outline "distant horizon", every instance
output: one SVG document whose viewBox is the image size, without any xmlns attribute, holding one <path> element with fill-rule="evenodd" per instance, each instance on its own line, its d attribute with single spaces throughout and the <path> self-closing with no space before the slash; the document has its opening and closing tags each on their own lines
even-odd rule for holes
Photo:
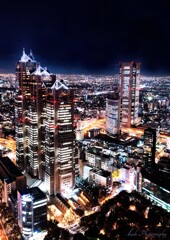
<svg viewBox="0 0 170 240">
<path fill-rule="evenodd" d="M 146 67 L 145 69 L 145 64 L 141 61 L 135 60 L 135 58 L 130 59 L 126 59 L 122 61 L 115 62 L 111 64 L 107 68 L 107 66 L 103 67 L 99 67 L 95 69 L 91 69 L 90 67 L 80 66 L 80 64 L 73 64 L 69 66 L 69 64 L 62 64 L 56 61 L 56 64 L 54 64 L 54 61 L 50 61 L 47 59 L 43 59 L 39 57 L 35 56 L 35 60 L 40 63 L 41 67 L 46 67 L 48 68 L 50 73 L 56 74 L 77 75 L 107 75 L 109 76 L 119 74 L 119 64 L 122 62 L 130 62 L 132 61 L 137 62 L 141 62 L 141 75 L 150 77 L 154 76 L 155 77 L 165 77 L 170 76 L 170 72 L 166 69 L 160 69 L 153 71 L 149 71 Z M 15 74 L 15 67 L 21 56 L 17 57 L 17 60 L 14 60 L 14 55 L 13 58 L 9 60 L 3 61 L 0 60 L 0 73 L 3 74 Z M 13 66 L 13 70 L 10 68 L 6 66 Z"/>
<path fill-rule="evenodd" d="M 56 72 L 54 71 L 50 71 L 51 74 L 56 74 L 56 75 L 60 74 L 67 75 L 84 75 L 91 76 L 89 75 L 96 76 L 112 76 L 119 75 L 119 72 L 115 73 L 117 72 L 104 72 L 106 73 L 99 72 L 101 73 L 90 72 L 80 71 L 82 72 L 76 71 L 78 72 L 60 71 Z M 141 71 L 140 76 L 149 77 L 170 77 L 170 72 L 169 74 L 167 73 L 164 74 L 162 73 L 163 74 L 159 73 L 161 74 L 148 73 L 148 70 L 146 73 L 142 72 Z M 7 74 L 15 75 L 15 72 L 4 70 L 5 71 L 0 70 L 0 75 Z"/>
</svg>

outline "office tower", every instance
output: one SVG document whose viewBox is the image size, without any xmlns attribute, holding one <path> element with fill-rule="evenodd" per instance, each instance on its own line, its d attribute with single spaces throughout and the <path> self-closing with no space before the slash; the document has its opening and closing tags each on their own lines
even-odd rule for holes
<svg viewBox="0 0 170 240">
<path fill-rule="evenodd" d="M 120 133 L 120 100 L 119 96 L 107 99 L 106 100 L 106 131 L 109 136 L 114 136 Z"/>
<path fill-rule="evenodd" d="M 45 229 L 47 222 L 47 200 L 46 196 L 38 187 L 34 187 L 34 188 L 27 189 L 20 191 L 17 192 L 18 204 L 18 224 L 21 230 L 21 232 L 24 237 L 24 239 L 32 239 L 37 239 L 45 233 L 46 232 L 42 229 Z M 41 238 L 39 239 L 44 239 L 45 238 Z"/>
<path fill-rule="evenodd" d="M 24 190 L 22 189 L 26 188 L 26 178 L 21 172 L 15 164 L 7 157 L 0 157 L 0 176 L 2 188 L 2 199 L 0 199 L 8 205 L 11 201 L 10 200 L 11 195 L 17 191 L 15 190 Z"/>
<path fill-rule="evenodd" d="M 44 146 L 45 142 L 45 110 L 46 100 L 47 88 L 52 86 L 55 81 L 56 76 L 49 73 L 46 68 L 43 68 L 35 62 L 31 51 L 29 56 L 25 54 L 25 52 L 23 49 L 23 54 L 20 61 L 17 63 L 16 74 L 17 80 L 19 84 L 19 88 L 16 100 L 15 116 L 16 122 L 16 160 L 18 165 L 22 171 L 28 172 L 34 177 L 44 180 L 45 168 Z"/>
<path fill-rule="evenodd" d="M 16 161 L 18 166 L 19 166 L 22 171 L 27 169 L 26 168 L 28 163 L 28 123 L 28 113 L 31 99 L 30 80 L 31 73 L 34 72 L 37 67 L 37 63 L 34 59 L 31 51 L 30 54 L 31 55 L 27 55 L 23 49 L 23 54 L 20 60 L 17 64 L 16 69 L 16 81 L 18 81 L 19 87 L 16 99 L 15 116 L 16 138 Z"/>
<path fill-rule="evenodd" d="M 29 123 L 28 126 L 28 135 L 29 139 L 28 144 L 28 154 L 29 152 L 28 159 L 29 165 L 28 170 L 31 175 L 40 179 L 44 179 L 45 161 L 44 155 L 45 149 L 44 150 L 45 144 L 45 112 L 46 104 L 47 90 L 47 86 L 51 86 L 55 79 L 55 77 L 49 73 L 46 69 L 43 68 L 39 65 L 35 71 L 31 74 L 30 81 L 31 98 L 30 104 L 28 110 Z"/>
<path fill-rule="evenodd" d="M 132 123 L 133 125 L 138 116 L 139 96 L 139 87 L 140 69 L 141 63 L 130 62 L 128 63 L 121 63 L 120 66 L 120 73 L 121 89 L 120 93 L 121 97 L 121 111 L 120 118 L 122 127 L 131 127 Z"/>
<path fill-rule="evenodd" d="M 148 167 L 154 167 L 155 163 L 155 159 L 156 145 L 156 129 L 148 128 L 146 130 L 145 128 L 144 135 L 144 147 L 143 145 L 144 151 L 144 156 L 145 166 Z"/>
<path fill-rule="evenodd" d="M 16 107 L 15 111 L 16 123 L 17 163 L 22 171 L 25 171 L 31 174 L 31 176 L 38 178 L 45 181 L 49 193 L 52 194 L 63 191 L 74 186 L 74 180 L 75 176 L 78 172 L 78 157 L 75 144 L 75 126 L 73 112 L 74 114 L 74 106 L 73 91 L 68 89 L 68 87 L 61 81 L 56 81 L 56 76 L 49 73 L 47 69 L 43 68 L 33 60 L 32 53 L 31 57 L 26 55 L 24 50 L 23 55 L 17 66 L 17 77 L 19 84 L 19 90 L 16 99 Z"/>
<path fill-rule="evenodd" d="M 48 94 L 46 102 L 46 120 L 45 127 L 46 125 L 45 134 L 45 181 L 47 189 L 50 194 L 54 194 L 57 192 L 63 193 L 67 191 L 67 189 L 73 188 L 74 184 L 75 172 L 75 129 L 73 112 L 74 102 L 74 98 L 73 91 L 69 89 L 62 80 L 60 81 L 56 80 L 52 88 L 48 90 Z"/>
<path fill-rule="evenodd" d="M 90 170 L 89 173 L 89 180 L 92 182 L 105 187 L 107 188 L 111 188 L 112 186 L 112 173 L 108 171 L 101 169 L 96 169 L 94 168 Z"/>
<path fill-rule="evenodd" d="M 139 166 L 137 166 L 136 171 L 135 181 L 136 189 L 138 192 L 142 192 L 142 180 L 141 167 Z"/>
<path fill-rule="evenodd" d="M 29 165 L 28 170 L 31 174 L 33 176 L 37 177 L 40 170 L 41 163 L 39 162 L 40 156 L 41 158 L 40 143 L 39 145 L 40 140 L 40 136 L 41 126 L 39 129 L 41 118 L 41 87 L 42 85 L 41 80 L 41 76 L 40 67 L 38 67 L 31 75 L 30 79 L 31 99 L 30 104 L 28 108 L 28 115 L 29 119 L 28 130 L 28 138 L 29 136 L 28 145 L 28 154 L 29 152 L 28 159 Z"/>
</svg>

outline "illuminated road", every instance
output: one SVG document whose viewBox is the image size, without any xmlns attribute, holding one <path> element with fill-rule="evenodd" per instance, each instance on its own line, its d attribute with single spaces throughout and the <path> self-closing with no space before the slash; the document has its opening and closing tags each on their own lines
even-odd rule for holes
<svg viewBox="0 0 170 240">
<path fill-rule="evenodd" d="M 128 133 L 130 136 L 134 136 L 141 137 L 144 133 L 144 129 L 133 128 L 129 128 L 123 127 L 122 130 L 122 132 Z"/>
<path fill-rule="evenodd" d="M 95 119 L 85 120 L 80 122 L 80 130 L 84 130 L 85 133 L 89 131 L 91 129 L 97 128 L 101 128 L 103 133 L 106 133 L 106 120 L 104 119 L 97 119 L 93 118 Z M 129 128 L 123 127 L 122 130 L 122 132 L 127 133 L 131 136 L 135 136 L 140 137 L 144 134 L 144 129 L 133 128 Z"/>
<path fill-rule="evenodd" d="M 0 223 L 0 240 L 8 240 L 8 237 L 7 237 L 3 226 L 1 220 Z"/>
<path fill-rule="evenodd" d="M 80 130 L 83 130 L 84 132 L 85 133 L 89 131 L 90 129 L 99 128 L 100 128 L 105 132 L 106 125 L 105 123 L 105 119 L 94 119 L 96 118 L 88 120 L 82 121 L 80 123 Z"/>
<path fill-rule="evenodd" d="M 167 148 L 169 148 L 170 146 L 170 136 L 166 136 L 166 135 L 159 134 L 158 137 L 157 141 L 161 144 L 167 145 Z M 156 153 L 156 155 L 155 162 L 158 163 L 161 157 L 166 156 L 165 152 L 164 151 L 164 150 L 166 147 L 162 147 L 162 149 L 159 149 Z"/>
<path fill-rule="evenodd" d="M 0 145 L 7 148 L 11 150 L 13 152 L 6 153 L 5 156 L 8 156 L 15 164 L 16 160 L 16 144 L 15 140 L 11 139 L 0 138 Z"/>
<path fill-rule="evenodd" d="M 97 128 L 101 128 L 102 133 L 106 133 L 106 120 L 104 119 L 97 119 L 93 118 L 95 119 L 83 120 L 85 121 L 80 121 L 80 130 L 83 130 L 84 132 L 85 133 L 89 131 L 91 129 Z M 132 128 L 122 127 L 122 132 L 130 134 L 128 135 L 136 137 L 134 136 L 141 138 L 142 135 L 144 135 L 144 129 L 140 128 Z M 158 140 L 163 143 L 169 143 L 169 148 L 170 146 L 170 136 L 166 136 L 166 135 L 159 134 L 158 136 Z"/>
<path fill-rule="evenodd" d="M 158 138 L 161 143 L 170 143 L 170 136 L 166 136 L 166 135 L 159 134 Z"/>
<path fill-rule="evenodd" d="M 1 145 L 10 149 L 13 151 L 16 151 L 16 144 L 15 140 L 11 139 L 0 138 L 0 145 Z"/>
</svg>

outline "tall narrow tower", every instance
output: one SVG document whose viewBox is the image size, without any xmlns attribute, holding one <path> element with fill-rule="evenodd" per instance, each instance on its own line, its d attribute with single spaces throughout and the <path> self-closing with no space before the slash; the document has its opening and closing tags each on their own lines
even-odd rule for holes
<svg viewBox="0 0 170 240">
<path fill-rule="evenodd" d="M 52 87 L 49 91 L 46 103 L 46 113 L 45 146 L 45 180 L 47 189 L 50 194 L 54 194 L 57 192 L 63 193 L 69 189 L 73 188 L 74 184 L 75 172 L 75 130 L 73 113 L 74 109 L 74 99 L 73 91 L 69 89 L 62 80 L 60 81 L 56 80 L 56 81 Z"/>
<path fill-rule="evenodd" d="M 133 125 L 138 116 L 139 96 L 139 89 L 140 73 L 140 69 L 141 63 L 129 62 L 127 63 L 121 63 L 120 66 L 120 71 L 121 91 L 121 111 L 120 118 L 122 126 L 123 127 L 131 127 L 132 123 Z"/>
<path fill-rule="evenodd" d="M 31 99 L 29 107 L 28 115 L 29 119 L 29 129 L 28 127 L 29 143 L 28 145 L 29 153 L 28 157 L 29 161 L 29 165 L 28 170 L 31 175 L 38 178 L 43 179 L 43 169 L 44 161 L 43 140 L 43 133 L 42 133 L 44 121 L 44 110 L 47 93 L 47 91 L 42 82 L 42 75 L 46 74 L 49 79 L 50 77 L 50 73 L 46 72 L 41 66 L 38 66 L 36 70 L 32 73 L 30 79 Z"/>
<path fill-rule="evenodd" d="M 120 99 L 118 95 L 117 95 L 110 97 L 106 99 L 106 131 L 109 136 L 115 136 L 119 134 L 120 132 Z"/>
<path fill-rule="evenodd" d="M 143 158 L 145 162 L 145 166 L 148 167 L 153 167 L 155 166 L 155 162 L 156 146 L 156 129 L 148 128 L 146 130 L 145 128 L 144 135 L 144 147 L 143 145 L 144 150 L 144 154 Z"/>
<path fill-rule="evenodd" d="M 28 140 L 29 142 L 28 133 L 28 112 L 30 104 L 31 99 L 30 78 L 32 72 L 34 72 L 37 67 L 37 63 L 34 59 L 32 53 L 29 55 L 26 54 L 24 48 L 23 50 L 23 54 L 20 60 L 17 64 L 16 69 L 16 80 L 18 81 L 19 85 L 19 90 L 16 99 L 15 117 L 16 121 L 15 123 L 16 125 L 16 161 L 21 170 L 26 170 L 28 162 Z"/>
</svg>

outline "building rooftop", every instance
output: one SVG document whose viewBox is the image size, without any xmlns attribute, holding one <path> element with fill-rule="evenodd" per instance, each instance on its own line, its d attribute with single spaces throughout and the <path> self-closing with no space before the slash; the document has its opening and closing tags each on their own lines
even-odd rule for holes
<svg viewBox="0 0 170 240">
<path fill-rule="evenodd" d="M 35 62 L 34 59 L 32 52 L 31 50 L 29 55 L 28 56 L 25 52 L 25 50 L 23 47 L 23 52 L 22 56 L 20 60 L 20 62 L 29 62 L 27 61 Z"/>
<path fill-rule="evenodd" d="M 163 188 L 158 186 L 158 185 L 151 183 L 145 182 L 142 187 L 142 189 L 150 194 L 151 194 L 157 198 L 161 199 L 164 202 L 170 204 L 170 191 L 167 190 Z"/>
<path fill-rule="evenodd" d="M 25 195 L 30 194 L 33 201 L 36 200 L 40 200 L 46 198 L 46 194 L 41 191 L 38 187 L 34 187 L 32 188 L 26 189 L 19 191 L 21 195 Z"/>
<path fill-rule="evenodd" d="M 1 157 L 0 160 L 0 179 L 3 181 L 7 181 L 5 182 L 10 183 L 16 180 L 17 177 L 22 176 L 23 176 L 23 175 L 16 165 L 11 161 L 9 157 Z"/>
<path fill-rule="evenodd" d="M 94 172 L 99 175 L 104 177 L 108 177 L 112 174 L 110 172 L 102 169 L 98 170 L 99 169 L 91 169 L 90 171 Z"/>
<path fill-rule="evenodd" d="M 64 81 L 60 80 L 61 81 L 58 80 L 57 79 L 51 88 L 52 89 L 58 90 L 61 89 L 67 89 L 69 88 L 65 85 Z"/>
</svg>

